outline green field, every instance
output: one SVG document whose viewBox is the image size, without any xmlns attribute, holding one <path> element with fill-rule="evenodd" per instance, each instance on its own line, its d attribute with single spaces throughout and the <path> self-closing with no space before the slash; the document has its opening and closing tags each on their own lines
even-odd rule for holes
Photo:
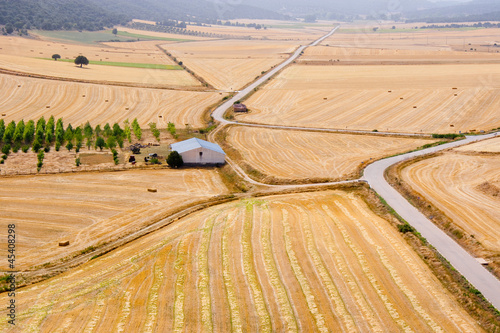
<svg viewBox="0 0 500 333">
<path fill-rule="evenodd" d="M 143 68 L 150 69 L 174 70 L 180 70 L 184 69 L 181 66 L 175 65 L 153 64 L 139 63 L 110 62 L 108 61 L 95 61 L 89 60 L 89 64 L 92 65 L 116 66 L 121 67 Z M 56 61 L 69 62 L 73 63 L 74 59 L 60 59 Z M 39 59 L 55 61 L 52 58 L 36 58 Z"/>
<path fill-rule="evenodd" d="M 120 36 L 142 40 L 159 40 L 166 41 L 187 42 L 192 41 L 194 40 L 186 39 L 172 38 L 162 37 L 152 36 L 140 34 L 135 34 L 123 31 L 118 31 L 118 36 Z"/>
</svg>

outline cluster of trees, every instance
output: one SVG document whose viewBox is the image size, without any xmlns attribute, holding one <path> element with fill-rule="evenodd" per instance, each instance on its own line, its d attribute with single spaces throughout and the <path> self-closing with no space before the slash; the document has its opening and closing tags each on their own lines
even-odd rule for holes
<svg viewBox="0 0 500 333">
<path fill-rule="evenodd" d="M 123 148 L 125 140 L 132 142 L 132 131 L 128 119 L 124 123 L 124 129 L 117 122 L 112 126 L 108 123 L 102 127 L 99 125 L 93 128 L 88 121 L 84 126 L 79 126 L 75 128 L 69 123 L 65 126 L 61 117 L 56 121 L 52 115 L 47 121 L 42 117 L 36 121 L 30 120 L 25 123 L 23 119 L 18 122 L 12 121 L 6 124 L 4 120 L 0 118 L 0 144 L 3 155 L 0 161 L 0 163 L 4 163 L 10 152 L 17 152 L 21 150 L 26 153 L 31 147 L 32 151 L 38 153 L 38 166 L 39 170 L 43 164 L 44 152 L 49 152 L 52 146 L 58 152 L 63 146 L 70 151 L 74 149 L 78 153 L 85 143 L 88 149 L 93 148 L 98 149 L 109 148 L 114 150 L 117 146 Z M 137 139 L 141 138 L 142 132 L 136 118 L 132 123 L 132 128 Z M 114 154 L 115 163 L 117 160 L 116 155 Z"/>
<path fill-rule="evenodd" d="M 14 1 L 0 1 L 0 25 L 6 25 L 6 33 L 11 33 L 14 31 L 24 31 L 28 29 L 57 30 L 87 30 L 91 31 L 100 30 L 120 24 L 125 24 L 130 20 L 127 15 L 119 14 L 104 10 L 93 4 L 86 2 L 82 2 L 75 0 L 66 0 L 63 5 L 59 0 L 18 0 Z"/>
<path fill-rule="evenodd" d="M 477 22 L 479 23 L 469 24 L 458 24 L 454 23 L 454 24 L 439 25 L 433 24 L 425 26 L 421 26 L 420 29 L 436 29 L 451 28 L 455 29 L 460 28 L 500 28 L 500 23 L 482 22 Z"/>
</svg>

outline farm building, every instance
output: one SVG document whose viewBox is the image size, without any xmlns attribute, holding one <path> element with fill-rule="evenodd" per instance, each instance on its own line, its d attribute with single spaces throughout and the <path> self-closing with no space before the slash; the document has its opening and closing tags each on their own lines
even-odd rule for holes
<svg viewBox="0 0 500 333">
<path fill-rule="evenodd" d="M 185 164 L 225 164 L 225 155 L 226 155 L 219 145 L 196 138 L 191 139 L 169 145 L 172 151 L 177 151 L 181 155 L 183 160 Z"/>
<path fill-rule="evenodd" d="M 233 107 L 234 112 L 246 112 L 248 111 L 246 105 L 242 104 L 234 104 Z"/>
</svg>

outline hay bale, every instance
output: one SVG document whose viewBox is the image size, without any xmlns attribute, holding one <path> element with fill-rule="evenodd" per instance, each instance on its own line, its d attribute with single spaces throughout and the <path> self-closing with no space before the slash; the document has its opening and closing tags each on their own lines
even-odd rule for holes
<svg viewBox="0 0 500 333">
<path fill-rule="evenodd" d="M 69 246 L 70 242 L 68 241 L 61 241 L 60 243 L 59 241 L 59 246 L 62 247 Z"/>
<path fill-rule="evenodd" d="M 148 192 L 156 193 L 157 191 L 157 189 L 155 188 L 148 188 Z"/>
</svg>

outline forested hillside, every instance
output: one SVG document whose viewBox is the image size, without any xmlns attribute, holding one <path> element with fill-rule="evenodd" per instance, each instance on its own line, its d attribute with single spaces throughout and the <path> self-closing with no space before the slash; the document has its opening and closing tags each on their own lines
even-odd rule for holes
<svg viewBox="0 0 500 333">
<path fill-rule="evenodd" d="M 0 0 L 0 25 L 7 25 L 17 29 L 70 30 L 98 30 L 118 24 L 125 24 L 134 18 L 157 21 L 173 20 L 210 23 L 220 19 L 249 18 L 280 19 L 284 17 L 272 11 L 247 5 L 218 4 L 202 0 L 168 0 L 164 1 L 154 0 L 144 0 L 140 1 L 128 0 L 89 0 L 85 2 L 76 0 Z"/>
</svg>

